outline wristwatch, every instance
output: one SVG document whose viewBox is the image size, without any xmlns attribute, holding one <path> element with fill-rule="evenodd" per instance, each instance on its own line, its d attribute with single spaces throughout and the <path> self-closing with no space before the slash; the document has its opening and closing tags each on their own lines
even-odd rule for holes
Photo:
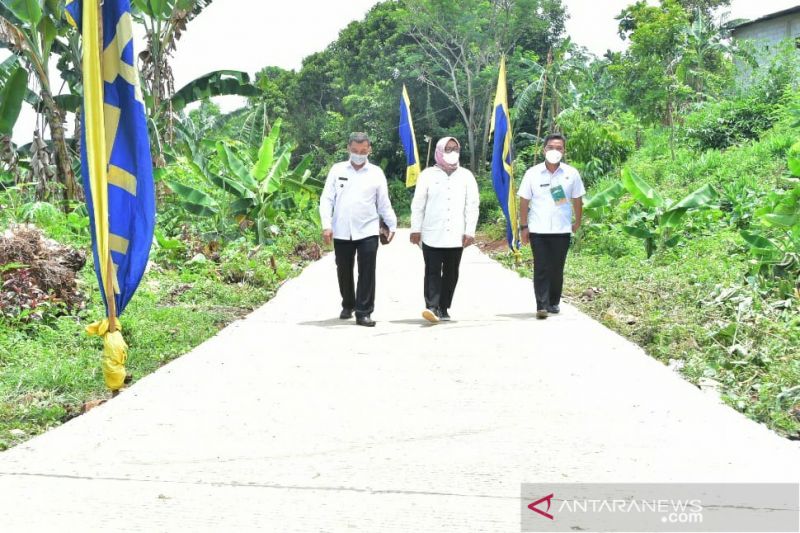
<svg viewBox="0 0 800 533">
<path fill-rule="evenodd" d="M 524 229 L 528 228 L 528 225 L 524 225 L 520 226 L 520 229 Z"/>
</svg>

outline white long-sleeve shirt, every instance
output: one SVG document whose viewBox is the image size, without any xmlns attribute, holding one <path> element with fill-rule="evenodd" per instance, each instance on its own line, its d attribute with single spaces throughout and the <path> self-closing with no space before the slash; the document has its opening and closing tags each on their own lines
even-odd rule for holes
<svg viewBox="0 0 800 533">
<path fill-rule="evenodd" d="M 411 233 L 421 233 L 421 241 L 430 247 L 445 248 L 455 248 L 463 246 L 463 235 L 474 237 L 479 215 L 479 191 L 474 175 L 467 169 L 460 167 L 449 175 L 437 165 L 427 168 L 419 175 L 411 208 Z"/>
<path fill-rule="evenodd" d="M 322 229 L 332 229 L 334 239 L 356 240 L 379 235 L 379 221 L 381 218 L 392 232 L 396 231 L 397 219 L 390 202 L 386 178 L 381 168 L 368 162 L 357 171 L 349 161 L 335 163 L 329 171 L 324 189 L 321 196 L 319 209 Z"/>
</svg>

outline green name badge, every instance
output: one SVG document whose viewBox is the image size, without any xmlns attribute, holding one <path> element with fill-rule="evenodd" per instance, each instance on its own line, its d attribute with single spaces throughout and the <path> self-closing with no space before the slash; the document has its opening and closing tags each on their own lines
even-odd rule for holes
<svg viewBox="0 0 800 533">
<path fill-rule="evenodd" d="M 567 204 L 567 199 L 564 190 L 561 185 L 557 185 L 550 188 L 551 195 L 554 201 L 555 205 L 559 206 Z"/>
</svg>

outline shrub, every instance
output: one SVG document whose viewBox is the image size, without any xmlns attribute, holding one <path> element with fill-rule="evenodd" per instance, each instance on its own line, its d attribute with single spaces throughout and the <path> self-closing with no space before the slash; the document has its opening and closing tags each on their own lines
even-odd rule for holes
<svg viewBox="0 0 800 533">
<path fill-rule="evenodd" d="M 479 193 L 480 197 L 479 218 L 478 222 L 479 226 L 489 223 L 491 224 L 504 217 L 503 213 L 494 190 L 489 180 L 480 180 L 479 185 L 482 181 L 486 181 L 486 185 L 482 185 Z"/>
<path fill-rule="evenodd" d="M 723 101 L 710 104 L 698 111 L 687 116 L 685 124 L 687 140 L 695 147 L 702 150 L 715 149 L 724 149 L 741 143 L 745 141 L 758 139 L 761 134 L 772 126 L 776 119 L 774 111 L 775 106 L 751 97 L 730 101 Z"/>
<path fill-rule="evenodd" d="M 632 152 L 635 146 L 634 141 L 623 134 L 624 127 L 620 122 L 612 119 L 601 121 L 593 119 L 586 112 L 579 110 L 570 110 L 561 114 L 558 119 L 558 123 L 567 138 L 567 156 L 568 162 L 576 167 L 581 174 L 586 185 L 590 186 L 598 179 L 610 173 L 621 166 Z"/>
<path fill-rule="evenodd" d="M 399 220 L 407 220 L 410 216 L 410 209 L 414 188 L 407 188 L 404 181 L 400 179 L 388 179 L 388 185 L 389 193 L 392 206 Z"/>
</svg>

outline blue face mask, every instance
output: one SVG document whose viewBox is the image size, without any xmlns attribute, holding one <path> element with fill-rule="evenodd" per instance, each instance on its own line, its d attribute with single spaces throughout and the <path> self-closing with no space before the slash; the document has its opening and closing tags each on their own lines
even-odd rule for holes
<svg viewBox="0 0 800 533">
<path fill-rule="evenodd" d="M 358 154 L 350 152 L 350 162 L 355 165 L 362 165 L 366 163 L 368 159 L 368 155 L 362 154 Z"/>
</svg>

